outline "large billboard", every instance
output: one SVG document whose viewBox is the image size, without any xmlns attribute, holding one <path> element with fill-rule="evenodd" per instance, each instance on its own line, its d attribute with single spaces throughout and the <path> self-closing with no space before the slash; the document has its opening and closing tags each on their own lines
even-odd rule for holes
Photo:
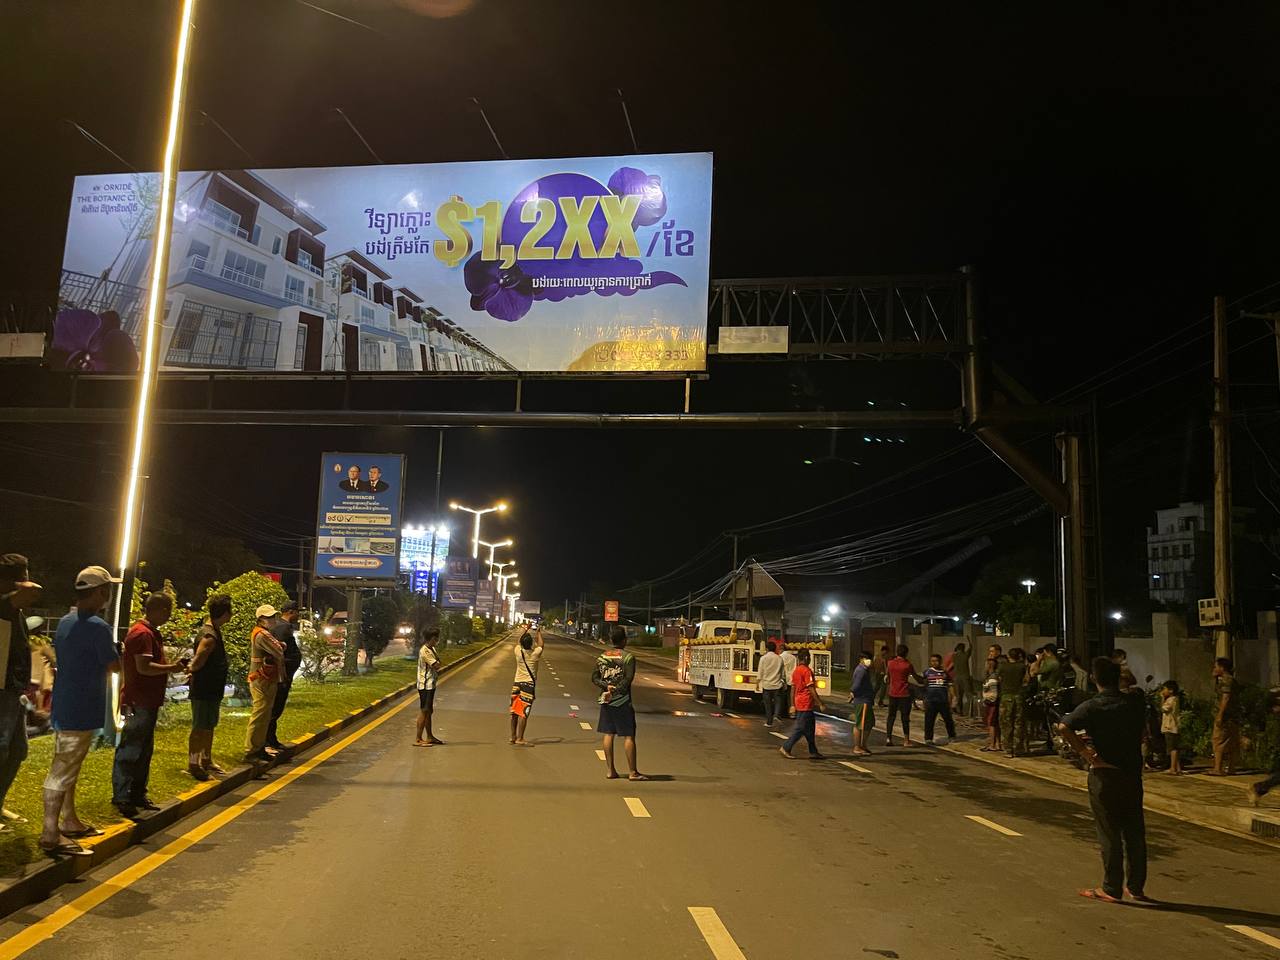
<svg viewBox="0 0 1280 960">
<path fill-rule="evenodd" d="M 398 579 L 401 512 L 404 488 L 404 457 L 398 454 L 324 453 L 321 460 L 314 573 L 320 577 L 389 581 Z"/>
<path fill-rule="evenodd" d="M 179 174 L 159 359 L 163 371 L 426 373 L 699 371 L 705 368 L 712 164 L 710 153 L 575 159 L 190 172 Z M 70 211 L 50 365 L 56 368 L 115 373 L 136 371 L 160 188 L 157 174 L 77 176 Z"/>
</svg>

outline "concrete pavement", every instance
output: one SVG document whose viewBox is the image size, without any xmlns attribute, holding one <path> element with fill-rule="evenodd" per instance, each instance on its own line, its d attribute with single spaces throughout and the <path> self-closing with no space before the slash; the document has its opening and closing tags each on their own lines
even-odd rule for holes
<svg viewBox="0 0 1280 960">
<path fill-rule="evenodd" d="M 506 712 L 514 658 L 502 647 L 445 678 L 437 698 L 436 730 L 447 746 L 415 749 L 410 704 L 333 744 L 325 761 L 244 789 L 61 891 L 58 897 L 0 924 L 0 958 L 208 958 L 229 956 L 547 958 L 789 958 L 835 950 L 839 956 L 1074 958 L 1104 942 L 1132 956 L 1167 960 L 1280 956 L 1275 854 L 1261 846 L 1157 816 L 1150 817 L 1151 894 L 1168 902 L 1157 908 L 1090 904 L 1074 892 L 1098 881 L 1099 863 L 1085 799 L 1067 788 L 923 747 L 850 758 L 845 723 L 821 724 L 826 762 L 786 761 L 754 712 L 720 716 L 675 684 L 669 668 L 642 663 L 636 694 L 641 768 L 654 782 L 606 781 L 597 750 L 595 692 L 588 680 L 595 650 L 552 639 L 541 675 L 527 750 L 508 745 Z"/>
</svg>

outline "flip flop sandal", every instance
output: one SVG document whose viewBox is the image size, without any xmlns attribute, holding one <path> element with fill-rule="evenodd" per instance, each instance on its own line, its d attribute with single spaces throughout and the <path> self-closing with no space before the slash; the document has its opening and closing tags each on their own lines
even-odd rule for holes
<svg viewBox="0 0 1280 960">
<path fill-rule="evenodd" d="M 1112 897 L 1099 888 L 1092 888 L 1079 891 L 1079 895 L 1085 898 L 1099 901 L 1107 903 L 1118 904 L 1122 902 L 1119 898 Z"/>
<path fill-rule="evenodd" d="M 648 781 L 650 780 L 650 778 L 642 774 L 629 775 L 628 780 L 635 782 Z"/>
<path fill-rule="evenodd" d="M 1137 902 L 1148 904 L 1153 904 L 1158 902 L 1152 898 L 1141 893 L 1136 894 L 1127 888 L 1125 890 L 1126 895 Z"/>
<path fill-rule="evenodd" d="M 79 839 L 99 837 L 105 836 L 105 832 L 96 827 L 89 826 L 80 830 L 74 831 L 69 831 L 65 830 L 61 831 L 63 836 L 72 839 Z"/>
<path fill-rule="evenodd" d="M 61 842 L 62 843 L 48 844 L 40 843 L 39 847 L 46 854 L 52 857 L 65 856 L 92 856 L 94 852 L 75 843 Z"/>
</svg>

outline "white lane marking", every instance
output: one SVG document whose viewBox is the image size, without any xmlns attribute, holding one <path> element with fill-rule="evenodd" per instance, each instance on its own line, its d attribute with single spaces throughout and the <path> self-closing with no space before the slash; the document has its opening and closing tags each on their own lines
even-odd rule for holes
<svg viewBox="0 0 1280 960">
<path fill-rule="evenodd" d="M 633 817 L 638 818 L 651 818 L 650 814 L 640 798 L 634 797 L 624 797 L 624 801 Z"/>
<path fill-rule="evenodd" d="M 589 722 L 580 721 L 579 725 L 581 729 L 586 730 L 591 730 L 592 728 Z"/>
<path fill-rule="evenodd" d="M 716 960 L 747 960 L 744 955 L 723 923 L 714 908 L 689 906 L 688 910 Z"/>
<path fill-rule="evenodd" d="M 1022 834 L 1003 826 L 983 817 L 974 815 L 967 815 L 965 818 L 1007 836 L 1016 837 L 1022 836 Z"/>
<path fill-rule="evenodd" d="M 661 686 L 666 686 L 665 682 L 658 680 L 653 681 L 658 685 Z"/>
<path fill-rule="evenodd" d="M 780 739 L 787 740 L 787 735 L 782 734 L 775 731 L 770 731 L 770 735 Z"/>
<path fill-rule="evenodd" d="M 559 686 L 557 687 L 564 688 L 565 686 L 565 684 L 561 683 L 557 685 Z"/>
<path fill-rule="evenodd" d="M 566 693 L 562 694 L 564 697 L 568 698 L 571 696 L 568 692 L 564 692 Z"/>
<path fill-rule="evenodd" d="M 828 720 L 835 721 L 852 725 L 852 721 L 846 718 L 841 717 L 820 712 L 816 712 L 818 716 Z"/>
<path fill-rule="evenodd" d="M 694 712 L 680 711 L 676 710 L 678 711 L 673 711 L 673 715 L 679 717 L 692 717 L 701 716 L 701 714 Z"/>
<path fill-rule="evenodd" d="M 1280 939 L 1245 925 L 1237 925 L 1227 924 L 1226 928 L 1274 948 L 1280 949 Z"/>
<path fill-rule="evenodd" d="M 844 766 L 855 771 L 866 774 L 871 774 L 873 771 L 850 761 L 839 761 L 840 765 Z"/>
<path fill-rule="evenodd" d="M 736 719 L 742 718 L 738 715 L 728 711 L 724 711 L 726 716 Z"/>
<path fill-rule="evenodd" d="M 578 705 L 570 704 L 570 709 L 576 711 L 581 709 Z"/>
<path fill-rule="evenodd" d="M 605 761 L 605 755 L 603 750 L 597 749 L 595 753 L 597 757 L 600 761 Z"/>
</svg>

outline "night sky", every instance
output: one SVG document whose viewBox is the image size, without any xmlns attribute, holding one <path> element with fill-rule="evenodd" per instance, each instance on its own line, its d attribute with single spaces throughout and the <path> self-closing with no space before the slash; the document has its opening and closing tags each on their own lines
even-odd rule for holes
<svg viewBox="0 0 1280 960">
<path fill-rule="evenodd" d="M 182 164 L 190 169 L 368 164 L 374 160 L 332 109 L 342 107 L 386 163 L 498 159 L 499 152 L 470 98 L 478 96 L 510 157 L 621 155 L 633 150 L 615 90 L 623 89 L 641 152 L 714 152 L 713 278 L 942 272 L 970 263 L 979 271 L 992 354 L 1044 399 L 1080 384 L 1099 386 L 1109 564 L 1125 590 L 1141 591 L 1141 534 L 1155 508 L 1208 495 L 1208 314 L 1214 293 L 1245 299 L 1232 310 L 1276 308 L 1280 263 L 1276 47 L 1280 10 L 1275 4 L 1204 5 L 1173 15 L 1168 4 L 934 4 L 662 2 L 623 4 L 561 0 L 321 0 L 357 26 L 293 0 L 206 0 L 199 15 Z M 446 438 L 443 501 L 507 497 L 514 507 L 500 533 L 517 538 L 524 595 L 550 601 L 663 574 L 727 529 L 755 524 L 869 485 L 959 446 L 948 458 L 877 490 L 878 502 L 744 545 L 763 556 L 909 519 L 1017 485 L 1016 479 L 963 433 L 917 432 L 887 446 L 842 433 L 837 454 L 862 463 L 802 464 L 827 452 L 827 437 L 795 433 L 452 430 Z M 6 210 L 0 302 L 27 313 L 54 302 L 71 181 L 76 174 L 119 171 L 122 163 L 66 123 L 74 119 L 138 170 L 155 167 L 175 3 L 8 2 L 0 13 L 0 74 L 6 94 Z M 404 450 L 410 457 L 407 519 L 429 523 L 434 495 L 435 431 L 193 428 L 161 431 L 153 483 L 156 499 L 217 524 L 220 515 L 269 521 L 274 537 L 247 540 L 272 564 L 296 563 L 285 536 L 307 534 L 314 508 L 314 466 L 322 449 Z M 947 368 L 904 361 L 713 367 L 694 395 L 728 409 L 857 408 L 871 402 L 956 406 L 955 377 Z M 0 450 L 34 461 L 2 486 L 81 500 L 102 492 L 100 475 L 67 466 L 87 450 L 110 457 L 115 432 L 4 428 Z M 1237 403 L 1264 449 L 1278 450 L 1275 353 L 1259 320 L 1232 324 Z M 598 399 L 674 411 L 681 387 L 668 382 Z M 730 565 L 727 542 L 702 567 L 657 588 L 662 600 L 708 581 Z M 1241 501 L 1267 486 L 1251 438 L 1237 437 Z M 1048 518 L 1001 539 L 999 549 L 1048 545 Z M 253 162 L 199 113 L 211 115 L 252 155 Z M 593 409 L 591 392 L 572 397 L 563 409 Z M 972 565 L 949 585 L 963 593 Z"/>
</svg>

